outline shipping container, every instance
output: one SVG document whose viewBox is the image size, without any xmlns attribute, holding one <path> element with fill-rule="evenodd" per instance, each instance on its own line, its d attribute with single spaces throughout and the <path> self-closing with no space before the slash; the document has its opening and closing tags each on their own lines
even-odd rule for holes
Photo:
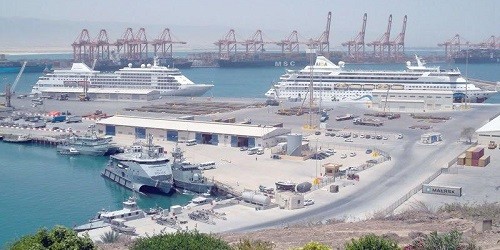
<svg viewBox="0 0 500 250">
<path fill-rule="evenodd" d="M 484 156 L 480 158 L 479 161 L 479 165 L 478 165 L 479 167 L 483 167 L 487 166 L 490 162 L 490 156 Z"/>
<path fill-rule="evenodd" d="M 479 164 L 479 159 L 471 159 L 471 165 L 474 166 L 478 166 Z"/>
<path fill-rule="evenodd" d="M 483 156 L 484 154 L 484 148 L 482 147 L 476 147 L 472 153 L 472 157 L 471 158 L 475 160 L 477 160 Z"/>
<path fill-rule="evenodd" d="M 457 159 L 457 165 L 461 165 L 461 166 L 465 165 L 465 162 L 466 156 L 467 155 L 464 154 L 460 155 Z"/>
<path fill-rule="evenodd" d="M 471 166 L 472 164 L 472 159 L 468 158 L 466 158 L 465 161 L 465 165 L 467 166 Z"/>
<path fill-rule="evenodd" d="M 466 151 L 466 158 L 470 159 L 472 158 L 472 154 L 476 147 L 473 147 L 469 149 Z"/>
</svg>

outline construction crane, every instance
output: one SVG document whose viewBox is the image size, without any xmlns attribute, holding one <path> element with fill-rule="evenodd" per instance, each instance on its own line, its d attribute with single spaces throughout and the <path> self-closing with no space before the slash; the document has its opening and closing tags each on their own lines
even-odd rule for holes
<svg viewBox="0 0 500 250">
<path fill-rule="evenodd" d="M 389 43 L 392 47 L 393 55 L 394 59 L 399 60 L 404 57 L 405 47 L 404 42 L 405 44 L 405 36 L 407 20 L 407 15 L 404 16 L 404 17 L 402 29 L 400 33 L 398 35 L 394 40 Z M 388 50 L 391 51 L 391 49 Z"/>
<path fill-rule="evenodd" d="M 442 43 L 438 44 L 438 46 L 443 47 L 445 47 L 445 51 L 446 57 L 448 60 L 452 60 L 453 56 L 461 50 L 461 46 L 465 46 L 463 45 L 469 46 L 469 42 L 467 41 L 463 44 L 464 39 L 459 36 L 461 35 L 457 34 L 454 37 Z"/>
<path fill-rule="evenodd" d="M 357 62 L 363 60 L 365 56 L 365 35 L 367 19 L 367 13 L 364 13 L 363 20 L 362 28 L 361 30 L 356 37 L 351 40 L 341 44 L 343 45 L 341 46 L 347 46 L 348 48 L 348 57 Z"/>
<path fill-rule="evenodd" d="M 384 60 L 390 57 L 391 52 L 390 51 L 390 35 L 392 24 L 392 13 L 389 17 L 386 32 L 378 39 L 366 45 L 374 47 L 373 48 L 373 56 L 382 60 Z"/>
<path fill-rule="evenodd" d="M 21 68 L 12 85 L 12 86 L 9 84 L 6 85 L 5 90 L 5 101 L 6 99 L 5 106 L 8 107 L 12 107 L 11 104 L 11 99 L 13 95 L 15 92 L 16 87 L 19 81 L 27 63 L 25 60 Z"/>
<path fill-rule="evenodd" d="M 332 13 L 328 11 L 326 27 L 322 34 L 316 39 L 312 39 L 306 44 L 311 48 L 320 50 L 318 52 L 319 55 L 325 55 L 325 51 L 328 55 L 329 51 L 329 39 L 331 23 L 331 17 Z"/>
</svg>

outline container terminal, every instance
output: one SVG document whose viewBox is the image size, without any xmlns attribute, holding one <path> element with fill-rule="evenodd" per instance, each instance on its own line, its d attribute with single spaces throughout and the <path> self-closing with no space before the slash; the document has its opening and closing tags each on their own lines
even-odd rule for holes
<svg viewBox="0 0 500 250">
<path fill-rule="evenodd" d="M 94 36 L 88 29 L 83 29 L 72 44 L 73 58 L 66 60 L 54 60 L 46 59 L 28 62 L 26 72 L 40 72 L 52 69 L 69 67 L 72 62 L 82 62 L 96 70 L 103 71 L 114 71 L 124 67 L 131 63 L 135 66 L 153 63 L 153 58 L 157 57 L 161 65 L 178 68 L 201 67 L 226 67 L 230 68 L 253 67 L 301 67 L 307 65 L 311 59 L 311 54 L 300 48 L 315 49 L 317 54 L 325 56 L 334 62 L 343 61 L 349 63 L 398 63 L 410 60 L 414 56 L 409 54 L 405 41 L 408 16 L 404 15 L 400 32 L 392 38 L 392 15 L 389 16 L 385 32 L 377 38 L 369 41 L 365 38 L 368 19 L 367 13 L 363 14 L 361 29 L 358 34 L 351 39 L 340 43 L 346 50 L 338 50 L 334 51 L 330 49 L 330 30 L 333 14 L 329 11 L 325 27 L 318 37 L 304 39 L 296 29 L 282 39 L 271 39 L 260 29 L 248 38 L 241 39 L 236 29 L 229 30 L 225 36 L 214 42 L 216 52 L 206 52 L 188 53 L 186 57 L 174 57 L 174 46 L 181 47 L 188 43 L 175 37 L 169 28 L 165 28 L 159 35 L 153 38 L 148 36 L 144 27 L 140 28 L 136 32 L 131 28 L 126 28 L 122 36 L 113 41 L 109 36 L 106 29 L 102 29 Z M 493 35 L 483 41 L 474 43 L 457 34 L 451 38 L 437 44 L 439 48 L 444 48 L 444 55 L 438 55 L 434 54 L 427 57 L 428 62 L 482 63 L 500 63 L 499 55 L 500 45 L 499 38 Z M 21 66 L 22 62 L 6 60 L 5 55 L 0 55 L 0 72 L 17 72 Z"/>
</svg>

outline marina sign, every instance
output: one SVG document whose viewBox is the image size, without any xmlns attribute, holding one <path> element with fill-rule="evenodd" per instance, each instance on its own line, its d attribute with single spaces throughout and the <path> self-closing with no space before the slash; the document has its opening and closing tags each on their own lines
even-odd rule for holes
<svg viewBox="0 0 500 250">
<path fill-rule="evenodd" d="M 462 195 L 462 187 L 458 187 L 440 186 L 435 186 L 427 184 L 423 184 L 422 187 L 422 193 L 435 194 L 453 196 L 461 197 Z"/>
</svg>

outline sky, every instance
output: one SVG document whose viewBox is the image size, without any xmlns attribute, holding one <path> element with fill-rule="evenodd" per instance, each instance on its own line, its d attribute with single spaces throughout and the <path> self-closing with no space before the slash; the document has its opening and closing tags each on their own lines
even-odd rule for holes
<svg viewBox="0 0 500 250">
<path fill-rule="evenodd" d="M 116 34 L 114 39 L 129 25 L 137 29 L 141 26 L 146 27 L 156 27 L 152 36 L 156 37 L 162 27 L 176 27 L 175 34 L 189 43 L 198 44 L 211 42 L 223 37 L 229 28 L 235 28 L 238 40 L 249 38 L 255 30 L 262 29 L 266 40 L 281 40 L 293 30 L 297 30 L 301 38 L 305 39 L 319 36 L 324 29 L 328 11 L 332 11 L 332 28 L 330 36 L 331 46 L 335 47 L 355 36 L 361 28 L 363 14 L 368 13 L 367 28 L 365 42 L 377 40 L 385 31 L 389 14 L 393 14 L 392 39 L 401 31 L 403 16 L 408 15 L 406 38 L 406 45 L 412 47 L 434 47 L 439 43 L 451 38 L 457 33 L 471 42 L 476 43 L 485 40 L 492 35 L 500 37 L 500 0 L 363 0 L 310 0 L 306 1 L 292 0 L 215 0 L 211 1 L 179 0 L 175 1 L 163 0 L 137 0 L 133 1 L 123 0 L 48 0 L 44 1 L 32 0 L 21 1 L 9 0 L 0 0 L 0 32 L 4 31 L 8 34 L 15 34 L 11 39 L 4 37 L 0 42 L 14 44 L 23 38 L 23 30 L 11 31 L 16 28 L 16 23 L 22 23 L 24 19 L 39 19 L 40 28 L 26 29 L 27 33 L 43 32 L 43 25 L 72 23 L 71 28 L 63 29 L 59 33 L 69 32 L 68 36 L 74 38 L 79 31 L 87 25 L 117 27 L 124 26 L 118 30 L 113 30 Z M 5 24 L 10 20 L 14 20 L 13 25 Z M 25 41 L 20 42 L 24 44 L 30 44 Z M 93 33 L 97 34 L 97 29 Z"/>
</svg>

